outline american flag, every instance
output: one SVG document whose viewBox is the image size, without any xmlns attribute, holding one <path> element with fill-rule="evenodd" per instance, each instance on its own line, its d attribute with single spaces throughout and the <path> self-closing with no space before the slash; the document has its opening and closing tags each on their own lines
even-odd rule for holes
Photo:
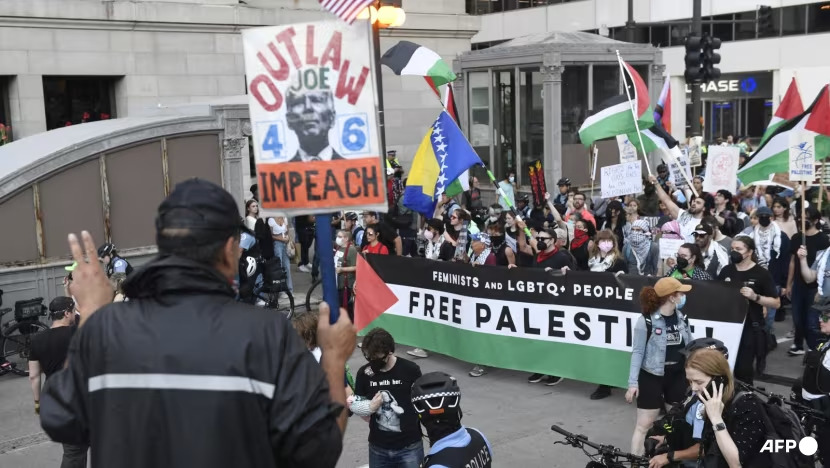
<svg viewBox="0 0 830 468">
<path fill-rule="evenodd" d="M 328 10 L 336 15 L 346 22 L 352 24 L 360 12 L 370 5 L 374 3 L 374 0 L 319 0 L 322 7 Z"/>
</svg>

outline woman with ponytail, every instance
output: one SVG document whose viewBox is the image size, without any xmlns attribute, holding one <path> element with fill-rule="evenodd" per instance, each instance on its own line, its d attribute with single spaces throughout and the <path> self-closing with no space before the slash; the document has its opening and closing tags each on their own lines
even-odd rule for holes
<svg viewBox="0 0 830 468">
<path fill-rule="evenodd" d="M 637 419 L 632 439 L 631 452 L 641 455 L 644 451 L 643 443 L 647 432 L 657 418 L 661 407 L 678 403 L 684 399 L 687 386 L 685 377 L 683 351 L 685 346 L 693 340 L 686 316 L 681 311 L 686 302 L 686 293 L 691 290 L 691 285 L 683 284 L 675 278 L 667 277 L 657 281 L 653 287 L 647 286 L 640 291 L 640 302 L 642 309 L 642 315 L 637 321 L 634 331 L 628 390 L 625 397 L 628 403 L 637 400 Z"/>
</svg>

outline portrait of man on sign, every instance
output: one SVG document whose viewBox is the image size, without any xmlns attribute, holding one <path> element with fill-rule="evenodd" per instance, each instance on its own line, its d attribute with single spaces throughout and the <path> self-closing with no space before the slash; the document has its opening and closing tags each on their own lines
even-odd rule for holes
<svg viewBox="0 0 830 468">
<path fill-rule="evenodd" d="M 299 149 L 289 162 L 298 162 L 340 160 L 344 158 L 333 149 L 329 142 L 329 132 L 333 129 L 335 120 L 335 107 L 333 95 L 330 90 L 315 89 L 311 90 L 305 88 L 298 90 L 291 87 L 286 94 L 286 118 L 288 126 L 296 135 L 299 142 Z"/>
</svg>

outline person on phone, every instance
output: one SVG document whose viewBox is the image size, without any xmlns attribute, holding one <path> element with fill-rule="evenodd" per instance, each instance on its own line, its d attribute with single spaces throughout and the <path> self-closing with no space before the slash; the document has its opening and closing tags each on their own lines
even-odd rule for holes
<svg viewBox="0 0 830 468">
<path fill-rule="evenodd" d="M 635 325 L 628 388 L 625 397 L 628 403 L 637 400 L 637 419 L 632 438 L 631 453 L 642 454 L 644 450 L 643 443 L 647 432 L 657 418 L 662 407 L 679 403 L 685 396 L 687 385 L 684 375 L 683 358 L 681 351 L 693 339 L 686 316 L 680 311 L 686 303 L 686 294 L 692 289 L 692 285 L 684 284 L 674 278 L 669 277 L 658 280 L 653 287 L 647 286 L 640 291 L 640 302 L 644 310 Z"/>
<path fill-rule="evenodd" d="M 780 302 L 773 278 L 769 271 L 757 264 L 756 246 L 751 237 L 739 236 L 733 240 L 730 255 L 730 264 L 725 266 L 721 271 L 718 279 L 740 286 L 740 294 L 747 299 L 749 305 L 740 344 L 737 353 L 734 371 L 736 378 L 752 385 L 756 369 L 760 374 L 764 367 L 767 347 L 767 334 L 765 328 L 765 308 L 780 308 Z"/>
<path fill-rule="evenodd" d="M 701 349 L 692 353 L 686 361 L 685 373 L 692 390 L 703 403 L 703 413 L 706 419 L 701 438 L 703 467 L 763 467 L 770 466 L 769 454 L 760 452 L 767 439 L 764 421 L 765 415 L 760 400 L 751 395 L 741 395 L 736 398 L 735 382 L 727 360 L 724 354 L 715 349 Z"/>
</svg>

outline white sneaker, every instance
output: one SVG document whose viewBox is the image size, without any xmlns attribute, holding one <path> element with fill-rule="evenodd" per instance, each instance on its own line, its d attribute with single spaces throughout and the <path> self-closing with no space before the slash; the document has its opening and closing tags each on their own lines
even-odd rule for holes
<svg viewBox="0 0 830 468">
<path fill-rule="evenodd" d="M 263 307 L 267 304 L 266 303 L 264 300 L 260 299 L 259 298 L 256 302 L 256 306 Z"/>
<path fill-rule="evenodd" d="M 794 338 L 795 334 L 794 330 L 790 330 L 786 335 L 786 338 L 790 339 Z"/>
<path fill-rule="evenodd" d="M 311 271 L 310 267 L 305 265 L 301 265 L 298 267 L 299 271 L 306 273 L 310 273 Z"/>
<path fill-rule="evenodd" d="M 288 298 L 288 294 L 285 292 L 281 292 L 279 295 L 279 299 L 286 299 Z"/>
<path fill-rule="evenodd" d="M 420 348 L 415 348 L 415 349 L 407 351 L 407 354 L 415 357 L 422 358 L 426 358 L 428 357 L 428 353 L 424 350 Z"/>
<path fill-rule="evenodd" d="M 480 366 L 475 366 L 468 374 L 472 377 L 479 377 L 485 374 L 486 372 L 485 368 L 484 368 Z"/>
</svg>

